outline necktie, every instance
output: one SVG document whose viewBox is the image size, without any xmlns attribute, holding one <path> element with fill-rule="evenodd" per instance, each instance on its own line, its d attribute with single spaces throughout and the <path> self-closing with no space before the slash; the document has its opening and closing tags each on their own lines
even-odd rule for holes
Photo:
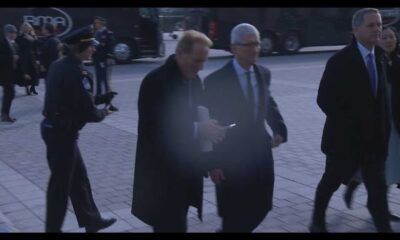
<svg viewBox="0 0 400 240">
<path fill-rule="evenodd" d="M 369 53 L 367 56 L 367 67 L 369 75 L 371 82 L 372 90 L 375 97 L 377 93 L 377 84 L 376 73 L 375 68 L 373 62 L 373 54 Z"/>
<path fill-rule="evenodd" d="M 247 83 L 247 94 L 249 105 L 252 110 L 251 112 L 253 113 L 253 117 L 255 117 L 255 106 L 254 91 L 251 82 L 251 71 L 247 71 L 246 73 Z"/>
</svg>

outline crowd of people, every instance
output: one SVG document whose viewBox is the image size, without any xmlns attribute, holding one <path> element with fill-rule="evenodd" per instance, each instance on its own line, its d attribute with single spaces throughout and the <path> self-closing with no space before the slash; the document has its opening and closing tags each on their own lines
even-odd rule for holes
<svg viewBox="0 0 400 240">
<path fill-rule="evenodd" d="M 11 116 L 10 112 L 12 101 L 15 95 L 15 85 L 25 88 L 26 95 L 37 95 L 38 93 L 36 89 L 41 79 L 45 79 L 52 63 L 64 56 L 65 40 L 58 38 L 56 26 L 50 23 L 46 23 L 39 29 L 34 29 L 30 23 L 24 21 L 18 30 L 13 24 L 6 24 L 3 28 L 4 37 L 0 44 L 0 74 L 1 72 L 0 84 L 3 88 L 3 97 L 1 113 L 1 121 L 13 123 L 17 120 Z M 115 42 L 112 31 L 108 30 L 106 26 L 106 19 L 101 17 L 95 17 L 93 25 L 96 31 L 96 38 L 99 43 L 96 48 L 96 54 L 92 57 L 96 67 L 97 97 L 106 93 L 113 95 L 117 94 L 111 90 L 109 81 L 111 77 L 111 66 L 113 63 L 113 49 Z M 118 111 L 117 107 L 111 105 L 111 111 Z M 104 84 L 105 89 L 101 90 Z M 106 34 L 106 37 L 102 36 Z"/>
</svg>

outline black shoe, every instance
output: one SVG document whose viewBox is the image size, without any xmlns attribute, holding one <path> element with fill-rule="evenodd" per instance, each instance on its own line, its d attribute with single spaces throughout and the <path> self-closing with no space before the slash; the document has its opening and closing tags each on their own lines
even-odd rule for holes
<svg viewBox="0 0 400 240">
<path fill-rule="evenodd" d="M 98 222 L 91 224 L 93 225 L 87 226 L 85 228 L 87 233 L 95 233 L 102 229 L 106 228 L 110 226 L 116 222 L 116 220 L 115 218 L 111 218 L 107 219 L 101 218 Z"/>
<path fill-rule="evenodd" d="M 26 95 L 31 95 L 31 92 L 28 86 L 25 86 Z"/>
<path fill-rule="evenodd" d="M 1 117 L 1 121 L 3 122 L 7 122 L 14 123 L 17 119 L 10 117 L 7 113 L 6 115 L 2 115 Z"/>
<path fill-rule="evenodd" d="M 310 233 L 328 233 L 327 229 L 326 229 L 325 225 L 321 224 L 314 224 L 314 223 L 310 225 L 309 228 Z"/>
<path fill-rule="evenodd" d="M 34 86 L 31 86 L 30 91 L 32 93 L 35 95 L 39 95 L 38 94 L 36 91 L 36 90 Z"/>
<path fill-rule="evenodd" d="M 389 220 L 393 222 L 400 222 L 400 216 L 399 216 L 395 214 L 391 214 L 393 213 L 389 214 Z"/>
<path fill-rule="evenodd" d="M 120 110 L 118 108 L 112 105 L 111 104 L 109 110 L 114 112 Z"/>
</svg>

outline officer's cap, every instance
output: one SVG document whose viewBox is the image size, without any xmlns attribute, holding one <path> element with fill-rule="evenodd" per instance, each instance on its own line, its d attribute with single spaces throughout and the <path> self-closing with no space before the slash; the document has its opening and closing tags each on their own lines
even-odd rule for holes
<svg viewBox="0 0 400 240">
<path fill-rule="evenodd" d="M 90 45 L 98 45 L 98 41 L 96 41 L 93 35 L 93 30 L 92 26 L 89 26 L 81 28 L 73 31 L 61 39 L 67 44 L 83 44 L 87 43 Z"/>
<path fill-rule="evenodd" d="M 99 16 L 95 16 L 95 18 L 94 19 L 99 21 L 105 23 L 107 22 L 106 18 Z"/>
<path fill-rule="evenodd" d="M 5 25 L 4 25 L 3 29 L 4 33 L 15 33 L 17 32 L 17 28 L 13 25 L 11 24 L 7 24 Z"/>
</svg>

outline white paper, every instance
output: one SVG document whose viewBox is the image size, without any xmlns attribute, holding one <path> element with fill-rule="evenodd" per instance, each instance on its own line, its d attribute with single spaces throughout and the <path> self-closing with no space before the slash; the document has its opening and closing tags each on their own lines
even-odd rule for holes
<svg viewBox="0 0 400 240">
<path fill-rule="evenodd" d="M 198 122 L 200 123 L 209 120 L 209 111 L 206 107 L 202 106 L 198 106 L 197 109 Z M 212 142 L 206 139 L 202 138 L 200 140 L 200 147 L 201 151 L 205 152 L 209 152 L 213 150 L 213 146 Z"/>
</svg>

